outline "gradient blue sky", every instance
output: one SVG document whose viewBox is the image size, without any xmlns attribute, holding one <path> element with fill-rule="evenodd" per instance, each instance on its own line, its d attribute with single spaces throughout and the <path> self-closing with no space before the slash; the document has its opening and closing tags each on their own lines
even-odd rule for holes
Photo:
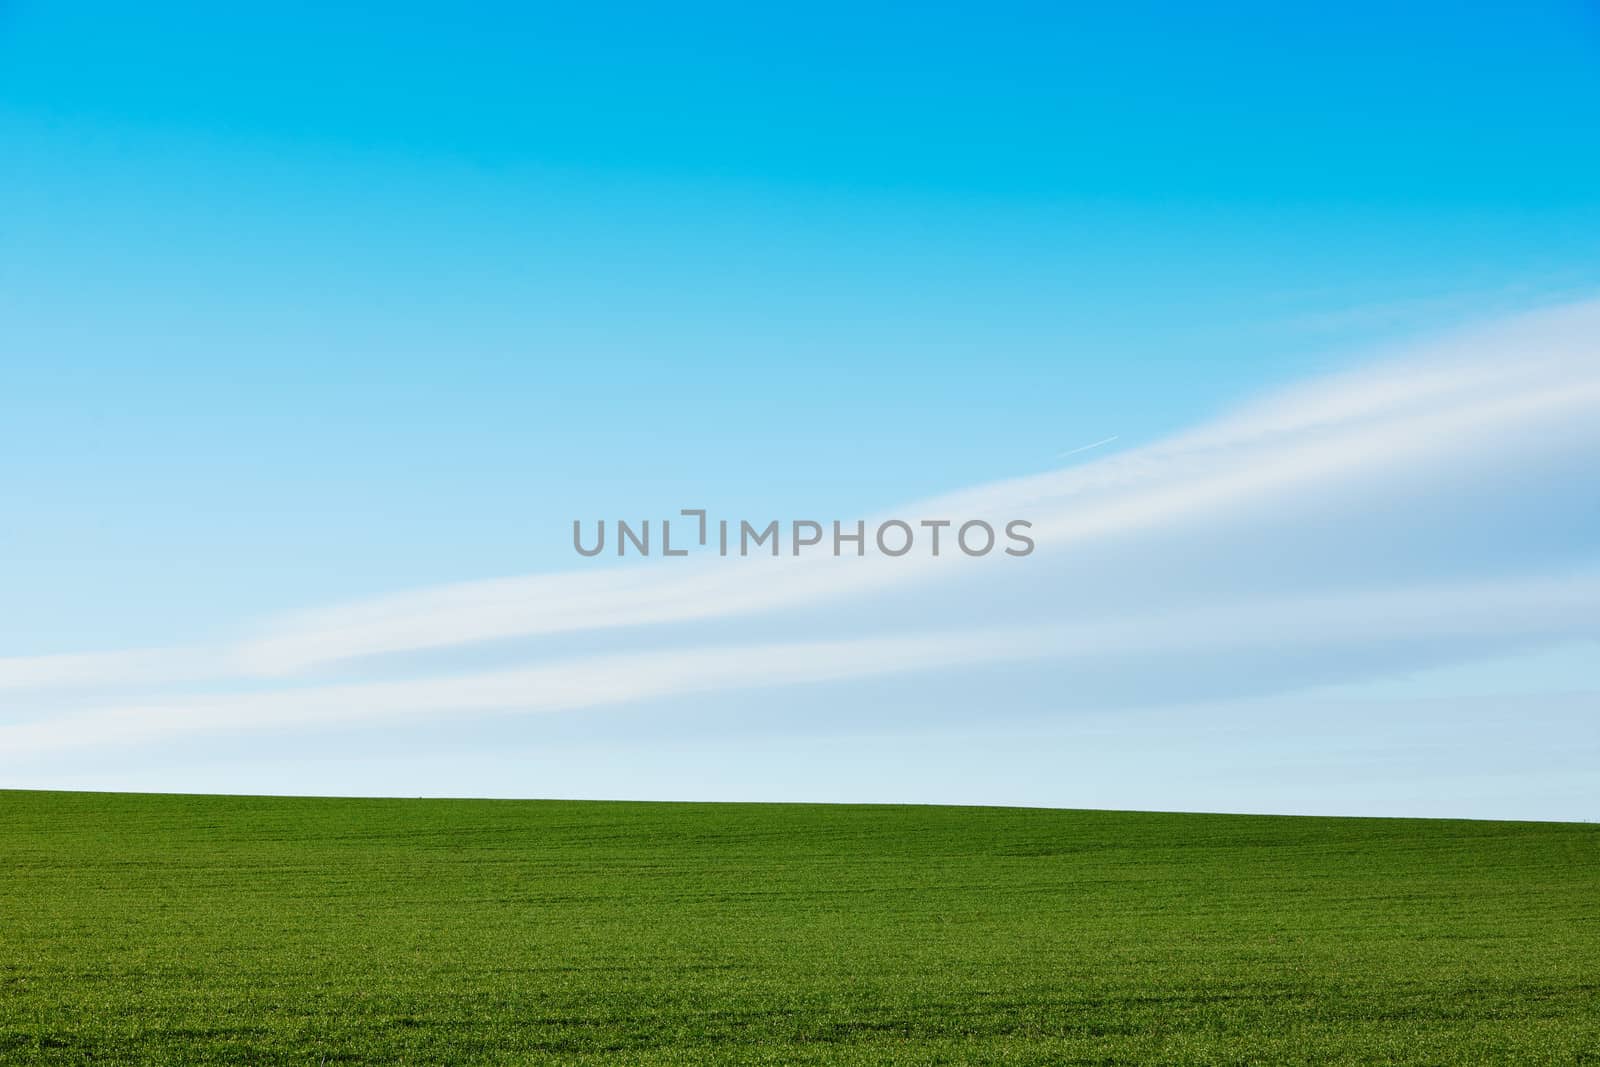
<svg viewBox="0 0 1600 1067">
<path fill-rule="evenodd" d="M 448 583 L 581 568 L 567 545 L 572 517 L 657 516 L 697 504 L 727 515 L 850 517 L 1102 457 L 1061 453 L 1113 434 L 1133 454 L 1264 394 L 1386 359 L 1439 333 L 1587 298 L 1600 279 L 1600 15 L 1593 4 L 1458 5 L 1002 7 L 537 7 L 52 5 L 0 5 L 0 660 L 245 641 L 283 614 Z M 296 726 L 205 742 L 167 738 L 0 761 L 0 784 L 545 795 L 781 796 L 1588 817 L 1599 782 L 1575 770 L 1552 787 L 1540 756 L 1594 742 L 1593 633 L 1550 626 L 1508 644 L 1471 643 L 1406 660 L 1337 654 L 1279 682 L 1270 658 L 1225 663 L 1192 694 L 1124 692 L 1102 678 L 1075 700 L 1076 667 L 807 686 L 525 719 L 459 715 L 401 730 Z M 1565 573 L 1597 563 L 1592 439 L 1565 427 L 1526 445 L 1536 473 L 1422 460 L 1407 484 L 1314 486 L 1249 527 L 1265 544 L 1350 545 L 1325 571 L 1363 589 Z M 1215 549 L 1218 529 L 1200 523 L 1119 548 L 1107 571 L 1129 579 L 1174 566 L 1216 575 L 1211 600 L 1304 594 L 1315 566 L 1256 548 L 1249 566 Z M 1419 706 L 1467 690 L 1472 700 L 1540 695 L 1522 763 L 1474 770 L 1506 748 L 1492 707 L 1414 773 L 1366 723 L 1408 722 L 1429 737 L 1451 729 Z M 502 643 L 463 659 L 384 662 L 402 678 L 570 650 Z M 67 714 L 56 695 L 0 691 L 1 728 Z M 1272 773 L 1181 785 L 1172 768 L 1229 759 Z M 1295 768 L 1327 745 L 1329 716 L 1353 730 L 1324 780 Z M 1069 750 L 1115 779 L 1091 790 L 1049 760 Z M 1422 504 L 1401 532 L 1367 520 L 1401 498 Z M 932 615 L 990 623 L 959 590 Z M 1259 724 L 1263 699 L 1324 702 Z M 786 636 L 814 640 L 840 628 L 816 617 Z M 249 673 L 212 682 L 229 691 L 265 684 Z M 1166 653 L 1147 652 L 1124 672 L 1158 670 Z M 1069 603 L 1083 574 L 1053 571 Z M 879 604 L 886 625 L 914 607 Z M 1194 722 L 1237 724 L 1193 737 Z M 1034 625 L 1068 618 L 1039 605 Z"/>
</svg>

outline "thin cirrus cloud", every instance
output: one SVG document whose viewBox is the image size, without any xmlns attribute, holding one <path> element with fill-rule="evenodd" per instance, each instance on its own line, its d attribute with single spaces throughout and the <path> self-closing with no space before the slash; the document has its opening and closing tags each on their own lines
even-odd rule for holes
<svg viewBox="0 0 1600 1067">
<path fill-rule="evenodd" d="M 918 671 L 1033 660 L 1090 661 L 1111 657 L 1227 656 L 1240 651 L 1367 648 L 1397 641 L 1552 641 L 1580 634 L 1600 637 L 1600 573 L 1558 578 L 1360 593 L 1326 598 L 1225 605 L 1158 618 L 1136 617 L 1090 623 L 925 633 L 841 641 L 809 641 L 590 656 L 516 669 L 430 679 L 317 686 L 256 693 L 207 694 L 90 708 L 57 717 L 0 727 L 0 751 L 25 757 L 91 745 L 149 741 L 172 735 L 403 720 L 447 712 L 476 714 L 568 711 L 688 694 L 846 680 Z"/>
<path fill-rule="evenodd" d="M 1288 390 L 1194 431 L 1094 463 L 963 491 L 901 509 L 905 518 L 1028 517 L 1039 545 L 1026 573 L 1013 566 L 1009 577 L 1029 582 L 1056 556 L 1089 542 L 1107 543 L 1141 531 L 1202 524 L 1231 509 L 1290 507 L 1325 490 L 1360 496 L 1363 480 L 1379 484 L 1407 471 L 1450 470 L 1500 449 L 1565 455 L 1592 446 L 1600 403 L 1600 304 L 1586 304 L 1513 320 L 1365 370 Z M 859 601 L 898 586 L 936 586 L 981 569 L 993 577 L 997 561 L 915 555 L 898 559 L 811 558 L 660 565 L 485 581 L 414 592 L 292 616 L 234 650 L 245 669 L 267 675 L 288 674 L 333 661 L 501 639 L 760 614 L 833 601 Z"/>
<path fill-rule="evenodd" d="M 0 728 L 0 752 L 29 752 L 194 733 L 486 712 L 554 711 L 654 701 L 679 694 L 848 679 L 1003 663 L 1117 661 L 1135 673 L 1201 653 L 1242 675 L 1281 648 L 1317 662 L 1315 680 L 1356 679 L 1395 665 L 1394 647 L 1416 648 L 1420 663 L 1595 635 L 1598 599 L 1592 511 L 1572 489 L 1600 452 L 1600 303 L 1590 302 L 1517 317 L 1388 356 L 1361 369 L 1279 391 L 1183 434 L 1060 470 L 985 485 L 897 510 L 901 518 L 1029 518 L 1038 547 L 1026 560 L 960 557 L 653 560 L 412 591 L 269 621 L 247 640 L 220 647 L 0 659 L 0 688 L 24 693 L 93 690 Z M 450 655 L 500 641 L 523 661 L 493 670 L 461 670 Z M 331 664 L 367 677 L 335 685 L 305 680 Z"/>
</svg>

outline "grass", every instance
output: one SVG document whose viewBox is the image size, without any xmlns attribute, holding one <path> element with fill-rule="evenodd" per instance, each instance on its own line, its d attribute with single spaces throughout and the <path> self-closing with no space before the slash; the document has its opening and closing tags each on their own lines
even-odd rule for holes
<svg viewBox="0 0 1600 1067">
<path fill-rule="evenodd" d="M 968 1064 L 1600 1063 L 1600 828 L 1593 825 L 1190 815 L 976 808 L 311 799 L 0 792 L 0 1063 L 723 1063 Z"/>
</svg>

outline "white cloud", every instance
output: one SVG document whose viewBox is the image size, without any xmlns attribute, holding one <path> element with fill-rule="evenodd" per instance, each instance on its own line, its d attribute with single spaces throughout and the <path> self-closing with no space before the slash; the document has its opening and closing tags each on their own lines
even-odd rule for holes
<svg viewBox="0 0 1600 1067">
<path fill-rule="evenodd" d="M 1552 441 L 1566 453 L 1593 446 L 1600 431 L 1600 301 L 1532 315 L 1456 337 L 1371 368 L 1282 391 L 1195 431 L 1082 466 L 971 489 L 897 509 L 906 518 L 1028 517 L 1040 546 L 1029 564 L 1087 541 L 1110 541 L 1132 532 L 1214 517 L 1231 509 L 1300 500 L 1351 478 L 1381 480 L 1400 472 L 1447 469 L 1496 449 L 1525 449 Z M 772 612 L 912 583 L 939 583 L 972 569 L 960 557 L 891 559 L 816 558 L 711 562 L 655 560 L 653 565 L 494 580 L 423 590 L 290 616 L 236 650 L 242 666 L 264 674 L 286 674 L 335 660 L 491 640 Z"/>
<path fill-rule="evenodd" d="M 0 691 L 40 689 L 69 686 L 90 688 L 99 686 L 149 684 L 181 681 L 222 673 L 225 667 L 219 655 L 204 649 L 186 648 L 163 648 L 111 652 L 62 654 L 22 657 L 0 657 Z"/>
<path fill-rule="evenodd" d="M 94 708 L 0 728 L 0 751 L 16 757 L 84 747 L 142 741 L 178 734 L 335 725 L 493 712 L 533 713 L 571 710 L 732 689 L 754 689 L 1026 660 L 1093 661 L 1108 657 L 1146 657 L 1158 662 L 1177 653 L 1224 657 L 1231 651 L 1339 650 L 1401 641 L 1480 640 L 1556 640 L 1575 633 L 1600 637 L 1600 575 L 1580 575 L 1213 606 L 1204 609 L 1076 624 L 921 632 L 898 636 L 699 648 L 583 657 L 516 669 L 417 680 L 297 687 L 264 692 L 203 694 Z"/>
<path fill-rule="evenodd" d="M 0 659 L 0 691 L 100 690 L 42 714 L 16 702 L 0 732 L 0 751 L 12 756 L 187 734 L 493 712 L 552 711 L 650 701 L 687 693 L 787 685 L 1026 660 L 1084 663 L 1121 656 L 1147 674 L 1170 670 L 1186 655 L 1213 654 L 1220 669 L 1250 670 L 1243 655 L 1299 649 L 1358 679 L 1379 661 L 1348 650 L 1427 642 L 1430 657 L 1595 635 L 1600 599 L 1593 543 L 1575 526 L 1573 559 L 1532 568 L 1520 547 L 1528 530 L 1548 539 L 1573 524 L 1571 470 L 1590 471 L 1600 445 L 1600 303 L 1581 304 L 1476 330 L 1359 370 L 1275 393 L 1185 434 L 1056 472 L 992 483 L 896 510 L 904 518 L 1029 517 L 1039 548 L 1028 560 L 898 559 L 660 560 L 446 586 L 313 610 L 266 624 L 254 638 L 224 647 Z M 445 672 L 427 656 L 517 637 L 528 643 L 510 669 Z M 306 671 L 341 663 L 364 679 L 337 685 L 296 683 Z M 1474 521 L 1505 535 L 1451 558 Z M 227 692 L 171 694 L 173 682 L 208 683 Z M 609 634 L 614 643 L 603 651 L 581 641 Z M 565 634 L 559 653 L 541 642 Z"/>
</svg>

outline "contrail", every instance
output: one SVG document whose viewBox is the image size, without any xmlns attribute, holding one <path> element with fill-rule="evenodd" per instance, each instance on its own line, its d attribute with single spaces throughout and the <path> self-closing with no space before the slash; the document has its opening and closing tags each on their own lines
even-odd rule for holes
<svg viewBox="0 0 1600 1067">
<path fill-rule="evenodd" d="M 1119 439 L 1119 435 L 1113 435 L 1097 441 L 1081 446 L 1072 449 L 1058 454 L 1058 458 L 1062 458 L 1103 446 Z"/>
</svg>

